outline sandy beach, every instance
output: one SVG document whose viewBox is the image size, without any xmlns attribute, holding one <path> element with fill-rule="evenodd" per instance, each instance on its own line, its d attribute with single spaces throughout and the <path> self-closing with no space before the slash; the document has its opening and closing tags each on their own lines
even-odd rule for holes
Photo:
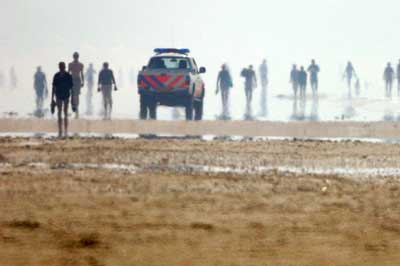
<svg viewBox="0 0 400 266">
<path fill-rule="evenodd" d="M 0 250 L 1 266 L 35 265 L 244 265 L 353 265 L 397 265 L 400 261 L 400 214 L 399 210 L 400 182 L 400 145 L 379 143 L 316 141 L 214 141 L 171 139 L 146 140 L 142 139 L 88 139 L 76 138 L 65 140 L 30 138 L 0 138 Z"/>
<path fill-rule="evenodd" d="M 389 138 L 400 138 L 400 131 L 398 122 L 316 122 L 310 121 L 306 122 L 280 122 L 258 121 L 203 121 L 199 122 L 173 121 L 156 121 L 122 120 L 105 121 L 99 120 L 81 120 L 71 120 L 70 125 L 70 133 L 129 134 L 159 134 L 199 136 L 209 135 L 220 136 L 241 136 L 254 137 L 258 136 L 281 137 L 316 138 L 376 138 L 380 139 Z M 53 119 L 5 119 L 0 119 L 0 133 L 5 133 L 9 132 L 16 133 L 26 132 L 33 133 L 57 133 L 57 122 Z"/>
</svg>

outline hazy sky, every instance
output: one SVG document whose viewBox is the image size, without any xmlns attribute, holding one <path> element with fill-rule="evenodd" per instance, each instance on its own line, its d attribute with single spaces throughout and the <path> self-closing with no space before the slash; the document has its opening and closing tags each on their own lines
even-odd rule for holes
<svg viewBox="0 0 400 266">
<path fill-rule="evenodd" d="M 385 64 L 390 61 L 396 64 L 400 56 L 397 52 L 400 42 L 398 26 L 400 2 L 395 0 L 305 0 L 301 1 L 287 0 L 249 0 L 245 1 L 229 0 L 117 0 L 110 1 L 100 0 L 1 0 L 2 6 L 0 10 L 0 69 L 6 69 L 13 64 L 29 79 L 36 65 L 44 65 L 47 71 L 54 72 L 58 61 L 63 60 L 69 61 L 74 50 L 80 51 L 84 62 L 94 62 L 98 65 L 105 60 L 110 61 L 111 65 L 127 67 L 134 66 L 138 68 L 147 61 L 154 47 L 163 46 L 189 47 L 199 63 L 210 69 L 206 77 L 210 87 L 214 88 L 216 73 L 221 63 L 228 62 L 236 76 L 235 81 L 238 86 L 242 83 L 238 76 L 241 68 L 251 63 L 257 66 L 264 57 L 269 61 L 272 86 L 277 90 L 288 90 L 287 82 L 291 63 L 306 64 L 314 57 L 321 66 L 321 90 L 335 90 L 334 84 L 339 78 L 339 69 L 345 65 L 348 60 L 352 60 L 361 77 L 379 84 Z"/>
</svg>

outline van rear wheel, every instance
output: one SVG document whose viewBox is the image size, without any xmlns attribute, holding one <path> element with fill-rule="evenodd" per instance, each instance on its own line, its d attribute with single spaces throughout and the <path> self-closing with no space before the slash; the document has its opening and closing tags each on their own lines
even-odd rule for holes
<svg viewBox="0 0 400 266">
<path fill-rule="evenodd" d="M 145 120 L 147 120 L 148 112 L 148 102 L 146 98 L 147 98 L 146 96 L 142 95 L 140 97 L 140 119 Z"/>
</svg>

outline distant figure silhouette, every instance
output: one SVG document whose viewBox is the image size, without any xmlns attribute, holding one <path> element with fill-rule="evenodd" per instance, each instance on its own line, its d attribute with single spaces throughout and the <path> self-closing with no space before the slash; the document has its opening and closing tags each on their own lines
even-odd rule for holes
<svg viewBox="0 0 400 266">
<path fill-rule="evenodd" d="M 87 109 L 86 114 L 88 115 L 92 115 L 93 113 L 93 90 L 95 83 L 95 76 L 97 72 L 96 71 L 94 68 L 92 63 L 90 63 L 88 68 L 85 74 L 87 85 L 88 91 L 87 89 L 86 100 L 86 107 Z"/>
<path fill-rule="evenodd" d="M 300 96 L 301 98 L 305 98 L 306 96 L 307 81 L 308 77 L 307 73 L 302 65 L 298 74 L 298 80 L 300 91 Z"/>
<path fill-rule="evenodd" d="M 103 65 L 103 69 L 100 71 L 99 76 L 98 83 L 99 87 L 98 89 L 99 93 L 101 91 L 103 96 L 104 110 L 105 110 L 104 115 L 104 119 L 108 119 L 109 120 L 111 119 L 112 107 L 113 103 L 112 98 L 112 88 L 114 84 L 114 90 L 117 91 L 117 87 L 113 72 L 110 68 L 109 70 L 109 65 L 106 61 Z"/>
<path fill-rule="evenodd" d="M 75 52 L 73 55 L 73 62 L 70 63 L 68 67 L 68 71 L 72 76 L 74 85 L 72 91 L 72 109 L 74 113 L 75 111 L 76 117 L 77 118 L 79 118 L 79 99 L 81 92 L 81 88 L 85 87 L 84 86 L 84 66 L 83 64 L 79 62 L 79 53 Z"/>
<path fill-rule="evenodd" d="M 233 83 L 231 75 L 226 64 L 223 64 L 220 71 L 219 72 L 217 80 L 217 85 L 216 94 L 218 94 L 220 90 L 221 92 L 222 106 L 222 111 L 221 118 L 224 119 L 229 119 L 230 117 L 229 102 L 229 98 L 230 90 L 233 86 Z"/>
<path fill-rule="evenodd" d="M 252 106 L 251 108 L 252 101 L 253 91 L 257 86 L 257 82 L 256 75 L 253 69 L 252 65 L 249 66 L 249 67 L 242 70 L 241 75 L 245 80 L 245 84 L 246 106 L 246 110 L 245 117 L 247 118 L 251 118 L 252 116 Z"/>
<path fill-rule="evenodd" d="M 391 98 L 392 96 L 392 87 L 393 83 L 394 75 L 395 74 L 393 69 L 390 63 L 387 63 L 387 65 L 384 71 L 384 75 L 383 76 L 385 83 L 385 87 L 386 97 Z"/>
<path fill-rule="evenodd" d="M 400 59 L 399 62 L 397 66 L 397 77 L 398 93 L 398 97 L 400 97 Z"/>
<path fill-rule="evenodd" d="M 311 62 L 311 64 L 308 68 L 308 72 L 310 73 L 310 82 L 313 94 L 315 94 L 318 92 L 319 82 L 318 75 L 320 71 L 320 67 L 316 64 L 314 58 Z"/>
<path fill-rule="evenodd" d="M 10 87 L 13 91 L 14 90 L 18 87 L 18 81 L 15 69 L 14 67 L 11 67 L 10 72 Z"/>
<path fill-rule="evenodd" d="M 267 114 L 267 96 L 268 92 L 267 92 L 269 81 L 268 72 L 268 68 L 266 59 L 265 58 L 262 62 L 262 63 L 259 68 L 259 72 L 261 83 L 261 90 L 260 105 L 261 113 L 260 111 L 261 116 L 266 116 Z"/>
<path fill-rule="evenodd" d="M 350 98 L 352 95 L 352 80 L 353 76 L 356 77 L 357 77 L 355 70 L 351 62 L 349 61 L 347 65 L 344 73 L 343 76 L 346 79 L 348 87 L 348 94 Z"/>
<path fill-rule="evenodd" d="M 52 86 L 53 86 L 52 91 L 52 107 L 55 103 L 58 110 L 58 119 L 59 137 L 68 137 L 68 112 L 69 102 L 73 86 L 74 86 L 72 76 L 66 70 L 66 66 L 64 62 L 59 62 L 59 72 L 54 75 Z M 63 126 L 62 120 L 63 120 L 62 113 L 64 113 L 64 131 Z"/>
<path fill-rule="evenodd" d="M 298 95 L 299 81 L 299 70 L 297 69 L 297 65 L 294 64 L 290 73 L 290 82 L 292 85 L 294 96 L 296 99 Z"/>
<path fill-rule="evenodd" d="M 42 71 L 41 66 L 37 67 L 36 73 L 34 75 L 34 88 L 36 96 L 36 110 L 41 112 L 43 109 L 44 101 L 46 97 L 47 99 L 48 94 L 48 90 L 46 76 L 44 72 Z"/>
</svg>

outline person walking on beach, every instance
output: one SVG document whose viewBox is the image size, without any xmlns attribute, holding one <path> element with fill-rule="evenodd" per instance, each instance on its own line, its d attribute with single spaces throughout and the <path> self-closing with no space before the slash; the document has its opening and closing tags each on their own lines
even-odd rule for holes
<svg viewBox="0 0 400 266">
<path fill-rule="evenodd" d="M 46 76 L 45 74 L 42 70 L 40 66 L 38 66 L 36 72 L 34 76 L 34 88 L 36 96 L 36 111 L 38 112 L 42 112 L 43 110 L 43 106 L 45 98 L 47 98 L 48 94 L 48 90 Z"/>
<path fill-rule="evenodd" d="M 313 94 L 316 94 L 318 91 L 319 82 L 318 75 L 320 71 L 320 67 L 316 64 L 314 58 L 311 62 L 311 64 L 308 68 L 308 72 L 310 73 L 310 82 Z"/>
<path fill-rule="evenodd" d="M 387 63 L 387 65 L 384 71 L 385 90 L 386 96 L 386 97 L 391 98 L 392 96 L 392 90 L 394 75 L 395 74 L 393 69 L 391 65 L 391 63 Z"/>
<path fill-rule="evenodd" d="M 246 118 L 251 118 L 252 116 L 252 109 L 251 107 L 253 94 L 253 90 L 257 87 L 257 80 L 255 72 L 252 65 L 251 64 L 248 68 L 244 68 L 241 73 L 241 76 L 244 77 L 245 81 L 245 85 L 246 105 L 246 115 L 245 113 Z"/>
<path fill-rule="evenodd" d="M 95 83 L 95 76 L 96 72 L 94 68 L 92 63 L 90 63 L 88 68 L 85 74 L 86 82 L 87 86 L 86 103 L 86 114 L 88 115 L 92 115 L 93 113 L 93 90 Z"/>
<path fill-rule="evenodd" d="M 220 90 L 221 92 L 222 106 L 222 116 L 221 114 L 222 119 L 229 119 L 230 115 L 229 106 L 229 96 L 230 90 L 233 86 L 232 78 L 230 73 L 226 64 L 223 64 L 217 78 L 217 85 L 216 94 L 218 94 Z"/>
<path fill-rule="evenodd" d="M 72 90 L 74 86 L 72 76 L 66 70 L 66 66 L 64 62 L 59 62 L 59 72 L 54 75 L 52 86 L 52 106 L 55 104 L 57 108 L 58 116 L 58 127 L 59 131 L 58 136 L 61 137 L 68 137 L 68 108 Z M 64 112 L 64 117 L 61 116 Z"/>
<path fill-rule="evenodd" d="M 397 66 L 397 74 L 396 72 L 397 81 L 398 97 L 400 97 L 400 59 L 399 62 Z"/>
<path fill-rule="evenodd" d="M 73 55 L 73 62 L 70 63 L 68 67 L 68 71 L 72 76 L 73 81 L 74 85 L 72 91 L 72 97 L 71 101 L 73 113 L 74 111 L 77 119 L 79 118 L 79 99 L 81 91 L 81 88 L 85 87 L 84 86 L 84 65 L 80 62 L 79 61 L 79 54 L 80 53 L 76 52 Z"/>
<path fill-rule="evenodd" d="M 103 69 L 100 71 L 99 76 L 98 83 L 99 87 L 97 91 L 102 92 L 104 108 L 104 119 L 106 120 L 110 120 L 111 118 L 112 106 L 113 103 L 112 98 L 112 89 L 114 85 L 114 90 L 117 91 L 117 87 L 113 72 L 110 68 L 109 70 L 109 65 L 106 61 L 103 65 Z"/>
<path fill-rule="evenodd" d="M 308 77 L 307 73 L 304 68 L 305 67 L 301 66 L 300 71 L 298 73 L 298 80 L 300 91 L 300 97 L 303 99 L 305 99 L 306 95 L 307 81 Z"/>
<path fill-rule="evenodd" d="M 292 85 L 294 96 L 297 100 L 298 93 L 299 83 L 299 70 L 298 70 L 296 65 L 294 64 L 290 73 L 290 82 Z"/>
<path fill-rule="evenodd" d="M 348 88 L 348 94 L 350 98 L 352 95 L 352 81 L 353 77 L 355 77 L 357 78 L 356 72 L 351 62 L 349 61 L 346 67 L 345 71 L 343 75 L 343 78 L 345 78 L 347 82 Z"/>
<path fill-rule="evenodd" d="M 262 63 L 259 68 L 259 73 L 261 81 L 261 95 L 260 100 L 261 116 L 266 116 L 267 114 L 267 92 L 269 80 L 268 77 L 268 68 L 266 59 L 265 58 L 262 62 Z"/>
</svg>

